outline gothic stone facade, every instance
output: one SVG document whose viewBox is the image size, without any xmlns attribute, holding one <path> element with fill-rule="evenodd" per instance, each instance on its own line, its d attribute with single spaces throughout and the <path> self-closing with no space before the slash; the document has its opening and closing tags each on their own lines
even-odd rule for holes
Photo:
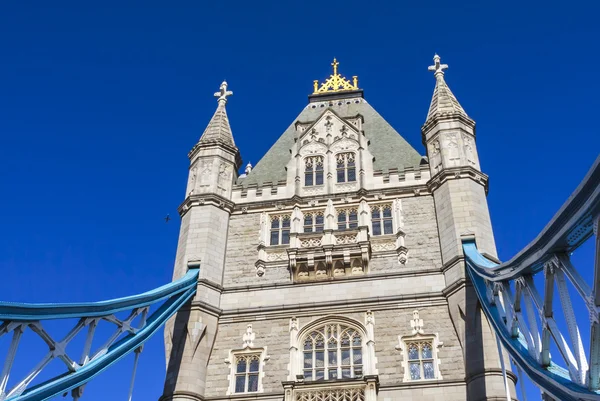
<svg viewBox="0 0 600 401">
<path fill-rule="evenodd" d="M 478 244 L 491 258 L 496 252 L 486 200 L 487 178 L 480 170 L 473 124 L 444 81 L 444 67 L 437 58 L 432 68 L 437 79 L 430 108 L 422 133 L 427 157 L 422 157 L 364 99 L 362 90 L 337 74 L 337 62 L 331 79 L 309 97 L 309 104 L 256 166 L 238 177 L 241 161 L 224 108 L 231 93 L 223 82 L 216 112 L 197 145 L 189 153 L 191 164 L 185 200 L 179 209 L 182 219 L 174 277 L 181 277 L 189 266 L 201 265 L 197 295 L 168 324 L 165 331 L 167 374 L 162 400 L 241 400 L 330 401 L 386 400 L 506 400 L 506 389 L 495 339 L 466 278 L 460 237 L 474 236 Z M 508 371 L 508 387 L 514 399 L 514 375 Z"/>
</svg>

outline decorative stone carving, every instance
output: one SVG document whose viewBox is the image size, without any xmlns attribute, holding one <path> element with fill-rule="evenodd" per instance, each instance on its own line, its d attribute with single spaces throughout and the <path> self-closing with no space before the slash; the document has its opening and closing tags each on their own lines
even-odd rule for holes
<svg viewBox="0 0 600 401">
<path fill-rule="evenodd" d="M 302 249 L 303 248 L 316 247 L 321 246 L 322 243 L 320 238 L 309 238 L 307 239 L 303 239 L 300 241 Z"/>
<path fill-rule="evenodd" d="M 470 137 L 465 134 L 463 134 L 462 139 L 463 139 L 464 147 L 464 153 L 468 164 L 474 166 L 476 165 L 476 158 L 473 145 L 472 140 Z"/>
<path fill-rule="evenodd" d="M 356 243 L 357 241 L 357 236 L 355 235 L 350 234 L 348 235 L 337 235 L 335 236 L 337 245 L 338 244 L 349 244 Z"/>
<path fill-rule="evenodd" d="M 219 167 L 219 173 L 217 185 L 218 189 L 223 192 L 226 192 L 231 182 L 231 167 L 230 165 L 225 163 L 221 163 Z"/>
<path fill-rule="evenodd" d="M 252 324 L 247 324 L 247 329 L 243 336 L 243 348 L 254 347 L 254 346 L 253 342 L 256 336 L 252 329 Z"/>
<path fill-rule="evenodd" d="M 291 401 L 361 401 L 365 401 L 365 392 L 364 388 L 352 388 L 348 389 L 342 388 L 336 389 L 324 389 L 304 391 L 295 391 L 295 400 L 288 400 Z"/>
<path fill-rule="evenodd" d="M 448 167 L 452 167 L 460 165 L 460 153 L 457 133 L 449 133 L 445 135 L 444 146 L 447 150 L 447 159 Z"/>
<path fill-rule="evenodd" d="M 260 261 L 257 261 L 255 265 L 256 269 L 256 274 L 259 278 L 260 277 L 264 276 L 265 272 L 265 265 L 263 261 L 259 260 Z"/>
<path fill-rule="evenodd" d="M 310 196 L 323 194 L 325 191 L 325 190 L 324 186 L 315 186 L 311 187 L 305 187 L 303 188 L 303 192 L 305 196 Z"/>
<path fill-rule="evenodd" d="M 412 334 L 416 334 L 418 333 L 423 334 L 423 321 L 424 320 L 419 317 L 419 312 L 420 311 L 417 310 L 413 311 L 413 318 L 410 323 L 412 330 Z"/>
<path fill-rule="evenodd" d="M 375 242 L 371 244 L 371 248 L 373 252 L 391 251 L 395 250 L 395 246 L 394 242 L 390 241 L 386 241 L 388 242 Z"/>
<path fill-rule="evenodd" d="M 335 186 L 335 190 L 338 192 L 350 192 L 356 190 L 358 184 L 356 182 L 352 182 L 350 183 L 336 183 Z"/>
<path fill-rule="evenodd" d="M 274 253 L 268 253 L 267 260 L 270 261 L 287 261 L 288 257 L 287 253 L 285 252 L 278 252 Z"/>
<path fill-rule="evenodd" d="M 303 145 L 299 153 L 303 156 L 311 154 L 325 154 L 327 151 L 327 147 L 323 143 L 316 141 L 303 144 Z"/>
<path fill-rule="evenodd" d="M 442 162 L 440 144 L 438 140 L 436 139 L 430 146 L 430 151 L 431 167 L 433 171 L 433 174 L 435 174 L 441 170 L 442 166 Z"/>
<path fill-rule="evenodd" d="M 343 151 L 354 151 L 358 150 L 359 146 L 359 144 L 354 140 L 350 139 L 346 137 L 342 137 L 331 145 L 330 150 L 335 153 Z"/>
</svg>

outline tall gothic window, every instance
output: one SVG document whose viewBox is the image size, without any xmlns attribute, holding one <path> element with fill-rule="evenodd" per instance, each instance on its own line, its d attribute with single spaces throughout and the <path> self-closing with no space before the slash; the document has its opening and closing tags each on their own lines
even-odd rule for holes
<svg viewBox="0 0 600 401">
<path fill-rule="evenodd" d="M 332 323 L 311 331 L 305 337 L 303 343 L 303 374 L 305 380 L 323 380 L 359 377 L 363 375 L 363 354 L 361 334 L 355 329 L 342 324 Z"/>
<path fill-rule="evenodd" d="M 235 371 L 235 393 L 257 392 L 258 390 L 260 363 L 260 354 L 251 354 L 249 355 L 240 355 L 236 357 L 235 364 L 236 362 Z"/>
<path fill-rule="evenodd" d="M 358 227 L 358 216 L 357 209 L 345 209 L 343 210 L 339 210 L 337 216 L 338 214 L 338 229 L 350 229 Z"/>
<path fill-rule="evenodd" d="M 337 183 L 352 182 L 356 181 L 355 153 L 343 153 L 336 156 L 337 172 Z"/>
<path fill-rule="evenodd" d="M 371 208 L 372 231 L 371 234 L 375 236 L 377 235 L 392 234 L 393 232 L 393 228 L 392 209 L 391 205 L 376 205 Z"/>
<path fill-rule="evenodd" d="M 277 215 L 275 216 L 271 216 L 270 244 L 271 245 L 289 244 L 290 234 L 290 215 Z"/>
<path fill-rule="evenodd" d="M 314 212 L 306 212 L 304 215 L 304 232 L 322 232 L 324 228 L 324 215 L 322 211 L 318 211 Z"/>
<path fill-rule="evenodd" d="M 420 341 L 418 342 L 408 342 L 406 343 L 408 355 L 408 362 L 410 377 L 411 380 L 431 379 L 435 378 L 433 347 L 432 341 Z"/>
<path fill-rule="evenodd" d="M 323 156 L 314 156 L 305 158 L 305 186 L 323 185 L 323 173 L 324 171 Z"/>
</svg>

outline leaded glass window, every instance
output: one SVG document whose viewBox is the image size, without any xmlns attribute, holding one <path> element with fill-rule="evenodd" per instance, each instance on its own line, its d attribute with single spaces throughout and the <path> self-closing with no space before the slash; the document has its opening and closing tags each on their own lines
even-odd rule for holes
<svg viewBox="0 0 600 401">
<path fill-rule="evenodd" d="M 305 158 L 305 186 L 323 185 L 323 177 L 324 169 L 323 156 L 313 156 Z"/>
<path fill-rule="evenodd" d="M 391 205 L 387 204 L 385 205 L 376 205 L 371 207 L 371 212 L 372 230 L 371 235 L 377 236 L 378 235 L 393 234 L 393 226 L 392 209 Z"/>
<path fill-rule="evenodd" d="M 332 323 L 311 331 L 305 336 L 303 344 L 303 369 L 304 379 L 314 381 L 347 378 L 354 378 L 363 376 L 363 359 L 362 336 L 356 329 L 340 324 Z"/>
<path fill-rule="evenodd" d="M 406 343 L 408 358 L 408 367 L 411 380 L 431 379 L 435 379 L 435 375 L 433 351 L 433 345 L 431 341 L 415 341 Z"/>
<path fill-rule="evenodd" d="M 349 182 L 356 182 L 356 176 L 355 153 L 343 153 L 337 155 L 336 157 L 337 183 Z"/>
<path fill-rule="evenodd" d="M 304 212 L 304 232 L 322 232 L 324 228 L 324 216 L 323 211 L 317 211 L 313 212 Z"/>
<path fill-rule="evenodd" d="M 289 244 L 290 234 L 290 215 L 277 215 L 275 216 L 271 216 L 270 243 L 270 245 L 280 245 Z"/>
<path fill-rule="evenodd" d="M 235 393 L 257 392 L 258 388 L 260 364 L 260 354 L 252 354 L 250 355 L 240 355 L 236 357 L 235 376 Z"/>
<path fill-rule="evenodd" d="M 338 229 L 350 229 L 358 227 L 358 216 L 357 209 L 343 209 L 338 211 Z"/>
</svg>

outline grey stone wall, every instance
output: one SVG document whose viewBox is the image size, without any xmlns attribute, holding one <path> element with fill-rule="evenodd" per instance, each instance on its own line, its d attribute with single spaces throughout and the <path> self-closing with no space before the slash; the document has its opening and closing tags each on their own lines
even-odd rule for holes
<svg viewBox="0 0 600 401">
<path fill-rule="evenodd" d="M 267 347 L 267 353 L 270 358 L 265 364 L 263 381 L 264 393 L 280 393 L 282 389 L 281 382 L 287 380 L 290 360 L 290 345 L 289 322 L 289 317 L 220 324 L 207 369 L 206 396 L 225 399 L 229 383 L 230 367 L 225 362 L 231 350 L 242 348 L 242 336 L 246 329 L 247 324 L 251 323 L 256 336 L 254 343 L 255 347 Z M 375 323 L 374 330 L 376 366 L 382 387 L 403 387 L 402 393 L 404 397 L 412 396 L 415 401 L 418 396 L 428 392 L 423 389 L 431 386 L 431 382 L 403 383 L 402 352 L 396 349 L 399 341 L 398 335 L 411 335 L 410 321 L 414 309 L 410 308 L 374 310 Z M 444 345 L 439 349 L 440 371 L 444 382 L 461 382 L 465 376 L 462 352 L 446 306 L 420 307 L 420 316 L 424 321 L 425 333 L 437 333 Z M 345 312 L 332 315 L 325 314 L 306 316 L 298 315 L 300 332 L 314 321 L 324 316 L 341 316 L 352 319 L 364 326 L 365 310 L 349 309 Z M 464 394 L 464 390 L 458 391 L 454 394 Z"/>
</svg>

